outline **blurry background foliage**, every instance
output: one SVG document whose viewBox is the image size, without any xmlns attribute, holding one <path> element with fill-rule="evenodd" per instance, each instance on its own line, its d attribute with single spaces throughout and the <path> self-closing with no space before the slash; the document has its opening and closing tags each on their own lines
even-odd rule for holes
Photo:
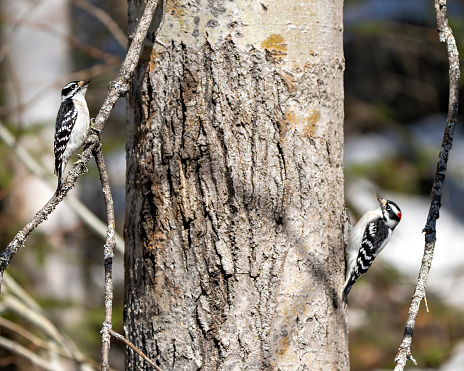
<svg viewBox="0 0 464 371">
<path fill-rule="evenodd" d="M 345 0 L 344 47 L 346 61 L 345 78 L 345 178 L 347 189 L 358 188 L 360 179 L 366 179 L 374 191 L 403 195 L 402 200 L 420 198 L 427 201 L 436 167 L 436 163 L 446 121 L 448 101 L 448 63 L 445 45 L 438 40 L 434 2 L 421 0 Z M 393 369 L 395 356 L 402 336 L 420 260 L 415 263 L 415 269 L 409 272 L 395 270 L 394 259 L 400 261 L 406 257 L 400 254 L 410 248 L 405 237 L 403 241 L 394 240 L 403 247 L 387 262 L 378 259 L 369 272 L 355 287 L 350 298 L 350 355 L 352 370 Z M 429 289 L 428 294 L 429 314 L 421 307 L 413 338 L 412 351 L 421 369 L 452 370 L 463 369 L 464 314 L 462 304 L 452 306 Z M 461 225 L 464 219 L 464 166 L 464 147 L 462 121 L 463 110 L 461 106 L 460 117 L 446 180 L 443 209 L 450 212 L 455 222 Z M 464 1 L 448 1 L 448 14 L 462 60 L 464 48 Z M 353 197 L 347 197 L 346 201 L 357 218 L 367 209 L 354 201 Z M 403 209 L 403 220 L 398 229 L 413 215 L 412 210 L 394 198 Z M 438 240 L 444 239 L 441 219 L 438 224 Z M 422 241 L 419 230 L 406 231 L 402 234 L 416 235 Z M 456 281 L 463 282 L 463 270 L 461 265 Z M 425 225 L 426 213 L 422 213 L 418 225 Z M 454 363 L 460 356 L 461 362 L 459 367 Z M 449 238 L 463 238 L 457 233 Z M 453 259 L 451 250 L 447 259 Z M 355 191 L 349 194 L 360 195 Z"/>
<path fill-rule="evenodd" d="M 87 97 L 91 117 L 95 117 L 106 95 L 108 84 L 118 71 L 126 50 L 94 15 L 79 5 L 89 3 L 105 11 L 119 26 L 124 35 L 127 31 L 127 4 L 125 0 L 80 1 L 76 0 L 21 0 L 17 2 L 2 0 L 0 11 L 1 48 L 7 46 L 6 56 L 0 60 L 0 121 L 16 138 L 18 145 L 26 148 L 51 174 L 53 170 L 53 135 L 56 113 L 59 106 L 61 89 L 68 81 L 92 78 Z M 85 355 L 99 362 L 101 355 L 101 339 L 100 332 L 103 320 L 103 240 L 81 222 L 68 207 L 58 205 L 59 217 L 53 216 L 29 237 L 24 248 L 16 255 L 7 271 L 40 305 L 46 314 L 63 334 L 67 335 Z M 6 145 L 0 140 L 0 249 L 6 247 L 16 233 L 52 194 L 57 180 L 55 176 L 50 177 L 54 187 L 47 187 L 44 182 L 31 178 L 24 166 Z M 114 193 L 117 231 L 122 235 L 124 223 L 125 131 L 125 101 L 120 99 L 111 115 L 109 123 L 102 136 L 103 148 Z M 17 45 L 23 40 L 11 34 L 12 29 L 25 31 L 34 44 L 36 34 L 42 33 L 59 44 L 42 49 L 43 56 L 49 54 L 49 64 L 57 63 L 53 68 L 67 72 L 52 78 L 35 71 L 37 79 L 29 85 L 20 81 L 22 71 L 18 71 L 11 48 L 30 48 L 30 44 Z M 79 179 L 78 187 L 70 193 L 79 199 L 106 223 L 106 211 L 95 164 L 91 161 L 89 165 L 89 173 Z M 123 284 L 123 262 L 121 254 L 117 254 L 114 265 L 114 299 L 113 328 L 122 334 Z M 10 320 L 43 339 L 48 339 L 43 330 L 33 324 L 26 314 L 17 313 L 8 306 L 2 298 L 9 293 L 2 292 L 0 299 L 0 312 L 2 317 Z M 41 369 L 23 358 L 0 346 L 0 370 Z M 49 86 L 53 98 L 48 119 L 36 122 L 27 117 L 25 106 L 41 109 L 45 101 L 40 97 Z M 0 336 L 13 340 L 37 354 L 46 354 L 37 345 L 5 327 L 0 326 Z M 124 370 L 124 351 L 120 342 L 112 340 L 110 361 L 111 366 L 119 370 Z M 65 49 L 68 62 L 66 66 L 58 65 L 54 55 L 56 47 Z M 34 99 L 26 100 L 24 88 L 42 86 Z M 46 7 L 53 7 L 52 21 L 48 22 L 40 17 Z M 25 53 L 32 61 L 30 69 L 40 71 L 38 56 Z M 30 198 L 41 200 L 32 212 L 29 206 Z M 71 370 L 76 369 L 72 362 L 63 362 L 60 367 Z M 26 181 L 34 185 L 28 188 L 21 187 Z M 13 196 L 18 187 L 23 194 Z"/>
<path fill-rule="evenodd" d="M 433 0 L 345 0 L 345 173 L 348 205 L 355 219 L 368 209 L 355 201 L 358 194 L 367 190 L 403 195 L 404 199 L 429 195 L 446 118 L 448 99 L 448 65 L 445 46 L 438 41 Z M 100 360 L 100 331 L 103 318 L 103 241 L 76 218 L 67 223 L 50 219 L 50 226 L 42 226 L 29 237 L 26 246 L 14 259 L 8 271 L 44 309 L 50 319 L 90 357 Z M 411 272 L 400 271 L 387 260 L 378 259 L 367 276 L 361 279 L 350 295 L 350 346 L 352 370 L 392 369 L 394 357 L 401 340 L 410 299 L 420 261 L 415 262 L 416 270 Z M 83 78 L 93 78 L 87 95 L 91 116 L 95 116 L 107 92 L 107 84 L 117 71 L 126 51 L 101 22 L 71 0 L 67 4 L 68 35 L 75 37 L 81 46 L 69 45 L 69 76 L 57 76 L 56 81 L 41 81 L 45 85 L 52 85 L 55 93 L 53 111 L 58 110 L 60 89 L 66 82 Z M 432 292 L 427 296 L 431 313 L 420 312 L 414 335 L 412 350 L 421 368 L 446 370 L 445 364 L 455 356 L 464 337 L 464 313 L 459 305 L 451 305 Z M 22 71 L 14 71 L 15 62 L 7 56 L 0 60 L 0 121 L 16 136 L 18 145 L 23 145 L 51 171 L 53 167 L 53 137 L 54 117 L 30 125 L 23 115 L 20 97 L 26 87 L 14 82 Z M 22 185 L 30 180 L 28 173 L 10 149 L 0 141 L 0 245 L 3 249 L 31 216 L 23 213 L 28 205 Z M 125 100 L 120 100 L 103 134 L 103 148 L 114 193 L 118 232 L 122 234 L 124 220 L 125 130 Z M 464 218 L 464 139 L 462 125 L 458 125 L 456 139 L 445 187 L 444 207 L 461 225 Z M 105 211 L 94 164 L 90 163 L 89 174 L 79 179 L 77 188 L 72 192 L 104 221 Z M 16 22 L 7 11 L 1 11 L 0 16 L 2 35 L 0 46 L 15 44 L 15 39 L 7 31 L 14 24 L 30 33 L 46 32 L 60 39 L 52 24 L 45 26 L 41 23 Z M 87 0 L 92 4 L 106 11 L 125 33 L 127 26 L 127 3 L 123 0 Z M 115 264 L 115 308 L 113 322 L 115 330 L 122 332 L 123 282 L 122 256 L 118 255 Z M 448 2 L 448 15 L 462 56 L 464 37 L 464 0 Z M 17 370 L 27 363 L 24 359 L 0 347 L 0 369 Z M 25 317 L 0 305 L 2 317 L 9 319 L 42 336 Z M 113 368 L 123 370 L 123 348 L 113 340 L 110 360 Z M 35 347 L 12 331 L 2 328 L 0 335 L 18 342 L 34 351 Z M 28 188 L 27 196 L 35 198 L 40 187 L 46 201 L 55 189 L 40 186 Z M 22 0 L 30 9 L 32 15 L 47 1 L 61 2 L 65 0 Z M 406 218 L 414 213 L 410 210 L 402 210 Z M 23 190 L 19 197 L 13 193 L 18 188 Z M 6 93 L 16 96 L 13 104 Z M 66 211 L 60 218 L 67 218 L 70 212 Z M 3 0 L 1 9 L 11 0 Z"/>
</svg>

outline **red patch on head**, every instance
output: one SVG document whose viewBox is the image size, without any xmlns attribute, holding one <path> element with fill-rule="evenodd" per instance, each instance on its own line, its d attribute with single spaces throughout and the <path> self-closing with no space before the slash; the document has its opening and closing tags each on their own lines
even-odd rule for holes
<svg viewBox="0 0 464 371">
<path fill-rule="evenodd" d="M 397 212 L 399 213 L 397 214 L 400 220 L 401 220 L 402 214 L 401 212 Z"/>
</svg>

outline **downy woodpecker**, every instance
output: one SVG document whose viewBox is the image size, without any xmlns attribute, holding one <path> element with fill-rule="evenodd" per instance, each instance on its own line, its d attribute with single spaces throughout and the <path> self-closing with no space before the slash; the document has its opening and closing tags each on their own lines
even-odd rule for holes
<svg viewBox="0 0 464 371">
<path fill-rule="evenodd" d="M 346 260 L 347 264 L 346 279 L 343 290 L 343 300 L 347 303 L 347 297 L 353 285 L 360 276 L 366 273 L 375 258 L 388 243 L 395 228 L 400 221 L 402 214 L 400 209 L 396 203 L 382 198 L 377 194 L 375 194 L 380 206 L 375 210 L 366 212 L 351 231 L 346 252 Z"/>
<path fill-rule="evenodd" d="M 74 81 L 65 85 L 61 92 L 61 103 L 56 120 L 54 142 L 55 164 L 55 175 L 58 175 L 58 183 L 57 192 L 61 189 L 62 176 L 68 161 L 71 156 L 76 153 L 83 144 L 88 135 L 90 124 L 90 118 L 85 96 L 90 80 L 88 81 Z"/>
</svg>

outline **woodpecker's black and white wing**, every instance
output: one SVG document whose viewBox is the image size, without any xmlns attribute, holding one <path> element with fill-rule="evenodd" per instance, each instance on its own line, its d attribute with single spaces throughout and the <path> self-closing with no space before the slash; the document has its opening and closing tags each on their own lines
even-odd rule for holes
<svg viewBox="0 0 464 371">
<path fill-rule="evenodd" d="M 61 92 L 61 102 L 56 119 L 54 143 L 55 161 L 55 172 L 58 176 L 58 186 L 57 191 L 61 190 L 61 180 L 67 164 L 71 156 L 77 152 L 84 143 L 89 131 L 90 121 L 90 116 L 85 96 L 90 80 L 86 81 L 73 81 L 65 85 Z"/>
<path fill-rule="evenodd" d="M 55 163 L 55 174 L 58 175 L 58 189 L 60 188 L 62 175 L 66 163 L 63 163 L 63 156 L 69 141 L 70 136 L 77 119 L 78 112 L 72 99 L 64 99 L 61 103 L 56 119 L 54 143 Z"/>
<path fill-rule="evenodd" d="M 350 268 L 352 272 L 348 272 L 349 274 L 345 283 L 343 293 L 343 300 L 347 302 L 347 297 L 353 285 L 360 276 L 366 273 L 375 258 L 386 245 L 391 237 L 392 229 L 389 228 L 384 219 L 376 218 L 371 221 L 366 225 L 363 236 L 361 246 L 358 252 L 354 266 Z"/>
</svg>

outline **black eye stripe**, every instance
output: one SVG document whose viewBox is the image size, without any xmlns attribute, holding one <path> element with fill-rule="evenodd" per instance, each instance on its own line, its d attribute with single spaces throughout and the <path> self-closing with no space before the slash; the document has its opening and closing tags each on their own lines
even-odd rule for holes
<svg viewBox="0 0 464 371">
<path fill-rule="evenodd" d="M 401 213 L 401 209 L 399 207 L 395 202 L 391 201 L 388 200 L 384 207 L 384 209 L 390 213 L 390 214 L 392 213 L 394 214 Z"/>
<path fill-rule="evenodd" d="M 61 95 L 66 96 L 74 89 L 71 87 L 66 87 L 62 89 Z"/>
<path fill-rule="evenodd" d="M 63 96 L 67 96 L 71 93 L 78 88 L 78 81 L 73 81 L 64 86 L 61 92 L 62 97 Z"/>
<path fill-rule="evenodd" d="M 390 217 L 395 220 L 399 222 L 400 220 L 400 219 L 396 213 L 391 213 Z"/>
</svg>

